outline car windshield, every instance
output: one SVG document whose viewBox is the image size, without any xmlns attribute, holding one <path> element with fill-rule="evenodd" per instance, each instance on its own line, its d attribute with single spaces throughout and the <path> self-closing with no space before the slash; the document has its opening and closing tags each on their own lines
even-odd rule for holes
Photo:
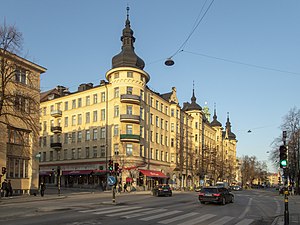
<svg viewBox="0 0 300 225">
<path fill-rule="evenodd" d="M 218 191 L 218 189 L 216 188 L 204 188 L 200 191 L 203 193 L 217 193 Z"/>
</svg>

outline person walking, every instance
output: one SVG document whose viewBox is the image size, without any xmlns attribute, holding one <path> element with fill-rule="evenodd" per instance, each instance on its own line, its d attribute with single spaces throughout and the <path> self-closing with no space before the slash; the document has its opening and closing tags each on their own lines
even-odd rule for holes
<svg viewBox="0 0 300 225">
<path fill-rule="evenodd" d="M 8 197 L 8 184 L 6 179 L 5 178 L 1 186 L 1 193 L 2 191 L 1 196 L 6 197 Z"/>
<path fill-rule="evenodd" d="M 8 185 L 8 196 L 12 196 L 13 192 L 12 183 L 11 185 L 11 180 L 8 180 L 7 187 Z"/>
<path fill-rule="evenodd" d="M 42 198 L 44 195 L 46 187 L 44 183 L 42 182 L 40 186 L 40 191 Z"/>
<path fill-rule="evenodd" d="M 125 193 L 127 190 L 127 185 L 128 184 L 124 183 L 124 187 L 123 188 Z"/>
</svg>

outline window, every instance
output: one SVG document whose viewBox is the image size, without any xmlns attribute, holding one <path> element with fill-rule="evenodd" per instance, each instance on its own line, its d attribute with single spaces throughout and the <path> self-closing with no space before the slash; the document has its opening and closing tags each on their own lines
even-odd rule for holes
<svg viewBox="0 0 300 225">
<path fill-rule="evenodd" d="M 154 154 L 153 153 L 153 152 L 154 151 L 152 147 L 150 150 L 150 159 L 153 159 Z"/>
<path fill-rule="evenodd" d="M 80 125 L 82 124 L 82 114 L 78 114 L 77 117 L 77 121 L 78 119 L 77 124 Z"/>
<path fill-rule="evenodd" d="M 50 137 L 50 144 L 54 142 L 54 138 L 52 134 Z"/>
<path fill-rule="evenodd" d="M 97 111 L 93 111 L 93 122 L 97 122 Z"/>
<path fill-rule="evenodd" d="M 89 106 L 90 104 L 90 96 L 86 96 L 86 106 Z"/>
<path fill-rule="evenodd" d="M 195 122 L 195 128 L 198 129 L 198 122 Z"/>
<path fill-rule="evenodd" d="M 168 136 L 165 136 L 165 145 L 168 146 Z"/>
<path fill-rule="evenodd" d="M 76 115 L 73 115 L 72 118 L 72 126 L 75 126 L 76 124 Z"/>
<path fill-rule="evenodd" d="M 171 147 L 174 147 L 174 138 L 171 138 Z"/>
<path fill-rule="evenodd" d="M 162 118 L 161 121 L 160 125 L 161 129 L 164 129 L 163 123 L 164 121 Z"/>
<path fill-rule="evenodd" d="M 29 132 L 24 131 L 16 128 L 10 127 L 8 129 L 8 142 L 12 144 L 15 144 L 25 146 L 29 146 Z"/>
<path fill-rule="evenodd" d="M 160 101 L 156 100 L 156 107 L 157 111 L 159 107 L 159 102 Z"/>
<path fill-rule="evenodd" d="M 150 139 L 152 143 L 153 141 L 153 131 L 150 131 Z"/>
<path fill-rule="evenodd" d="M 119 155 L 119 144 L 114 144 L 114 153 L 115 155 Z"/>
<path fill-rule="evenodd" d="M 78 108 L 82 107 L 82 98 L 78 98 L 78 102 L 77 105 L 78 103 Z"/>
<path fill-rule="evenodd" d="M 96 158 L 98 154 L 97 153 L 97 146 L 93 146 L 93 157 Z"/>
<path fill-rule="evenodd" d="M 144 98 L 144 91 L 142 89 L 140 92 L 140 98 L 143 102 Z"/>
<path fill-rule="evenodd" d="M 7 178 L 28 178 L 28 170 L 29 160 L 27 159 L 19 158 L 15 158 L 8 156 L 7 159 Z"/>
<path fill-rule="evenodd" d="M 47 158 L 46 157 L 46 152 L 43 152 L 42 161 L 44 161 L 45 162 Z"/>
<path fill-rule="evenodd" d="M 127 124 L 129 125 L 126 125 L 126 134 L 132 134 L 133 132 L 133 130 L 131 129 L 133 129 L 131 124 Z"/>
<path fill-rule="evenodd" d="M 47 108 L 45 107 L 43 107 L 43 115 L 46 116 L 47 110 Z"/>
<path fill-rule="evenodd" d="M 76 154 L 75 149 L 74 147 L 71 151 L 71 159 L 75 159 L 75 152 Z"/>
<path fill-rule="evenodd" d="M 115 72 L 114 75 L 114 79 L 120 78 L 119 77 L 119 72 Z"/>
<path fill-rule="evenodd" d="M 174 117 L 174 109 L 171 109 L 171 117 Z"/>
<path fill-rule="evenodd" d="M 105 139 L 106 137 L 106 131 L 105 127 L 101 127 L 100 130 L 100 137 L 101 139 Z"/>
<path fill-rule="evenodd" d="M 50 112 L 53 112 L 54 110 L 54 105 L 51 105 L 50 108 Z"/>
<path fill-rule="evenodd" d="M 127 105 L 127 110 L 126 108 L 127 115 L 132 115 L 132 106 L 131 105 Z"/>
<path fill-rule="evenodd" d="M 57 161 L 61 160 L 61 151 L 59 149 L 57 152 L 56 159 Z"/>
<path fill-rule="evenodd" d="M 143 147 L 145 146 L 141 145 L 140 146 L 140 157 L 144 157 L 144 153 L 143 149 L 145 149 Z"/>
<path fill-rule="evenodd" d="M 85 140 L 88 141 L 90 140 L 90 130 L 86 130 L 85 135 Z"/>
<path fill-rule="evenodd" d="M 27 71 L 24 69 L 20 67 L 17 67 L 15 71 L 15 81 L 23 84 L 27 84 L 28 82 Z"/>
<path fill-rule="evenodd" d="M 133 93 L 133 88 L 131 87 L 127 87 L 127 92 L 125 92 L 129 95 L 132 95 Z"/>
<path fill-rule="evenodd" d="M 128 79 L 129 78 L 133 78 L 133 72 L 132 71 L 128 71 L 127 74 Z"/>
<path fill-rule="evenodd" d="M 156 149 L 155 158 L 157 160 L 159 160 L 159 151 L 160 150 Z"/>
<path fill-rule="evenodd" d="M 163 135 L 161 135 L 160 142 L 163 146 Z"/>
<path fill-rule="evenodd" d="M 16 110 L 23 112 L 29 113 L 30 111 L 30 101 L 32 101 L 28 98 L 21 95 L 16 95 L 15 98 L 14 106 Z"/>
<path fill-rule="evenodd" d="M 82 140 L 82 131 L 78 131 L 77 134 L 77 141 L 79 144 Z"/>
<path fill-rule="evenodd" d="M 126 144 L 126 155 L 130 155 L 128 156 L 132 155 L 133 149 L 133 145 L 131 144 Z"/>
<path fill-rule="evenodd" d="M 165 114 L 169 115 L 168 114 L 168 106 L 165 106 Z"/>
<path fill-rule="evenodd" d="M 90 152 L 88 151 L 90 151 L 89 147 L 86 147 L 85 150 L 86 158 L 89 158 L 90 156 Z"/>
<path fill-rule="evenodd" d="M 161 105 L 160 111 L 163 112 L 163 111 L 164 106 L 162 102 Z"/>
<path fill-rule="evenodd" d="M 195 134 L 195 141 L 198 141 L 198 134 Z"/>
<path fill-rule="evenodd" d="M 100 157 L 105 157 L 106 155 L 105 150 L 105 146 L 103 145 L 101 146 L 100 147 Z"/>
<path fill-rule="evenodd" d="M 82 158 L 81 148 L 78 148 L 77 151 L 77 158 L 80 159 Z"/>
<path fill-rule="evenodd" d="M 175 127 L 173 122 L 172 124 L 171 122 L 171 132 L 174 132 Z"/>
<path fill-rule="evenodd" d="M 50 120 L 50 127 L 53 128 L 54 126 L 54 120 Z"/>
<path fill-rule="evenodd" d="M 153 125 L 153 114 L 150 114 L 150 124 Z"/>
<path fill-rule="evenodd" d="M 102 121 L 105 120 L 105 109 L 101 109 L 101 119 Z"/>
<path fill-rule="evenodd" d="M 156 140 L 155 138 L 157 144 L 158 143 L 159 143 L 158 137 L 158 133 L 156 133 Z"/>
<path fill-rule="evenodd" d="M 86 123 L 90 123 L 90 112 L 86 112 Z"/>
<path fill-rule="evenodd" d="M 68 117 L 65 117 L 64 120 L 64 127 L 68 127 Z"/>
<path fill-rule="evenodd" d="M 64 133 L 64 144 L 68 144 L 68 133 Z"/>
<path fill-rule="evenodd" d="M 118 106 L 114 106 L 114 117 L 118 117 L 119 115 L 119 106 L 117 105 Z"/>
<path fill-rule="evenodd" d="M 73 132 L 71 134 L 71 143 L 75 143 L 76 139 L 76 134 L 77 133 Z"/>
<path fill-rule="evenodd" d="M 65 160 L 68 159 L 68 149 L 64 149 L 64 158 Z"/>
<path fill-rule="evenodd" d="M 98 98 L 97 94 L 94 94 L 93 97 L 93 104 L 97 104 L 98 100 Z"/>
<path fill-rule="evenodd" d="M 119 88 L 117 87 L 115 88 L 114 89 L 114 98 L 118 98 L 119 96 Z"/>
<path fill-rule="evenodd" d="M 165 121 L 165 130 L 169 131 L 168 130 L 168 121 Z"/>
<path fill-rule="evenodd" d="M 94 130 L 93 128 L 93 138 L 92 136 L 93 140 L 97 140 L 97 135 L 98 131 L 96 127 Z"/>
<path fill-rule="evenodd" d="M 163 161 L 164 159 L 163 160 L 164 152 L 162 150 L 160 153 L 160 160 Z"/>
<path fill-rule="evenodd" d="M 160 117 L 156 116 L 156 127 L 159 127 L 159 118 Z"/>
<path fill-rule="evenodd" d="M 67 111 L 68 109 L 68 102 L 67 100 L 64 104 L 64 110 Z"/>
<path fill-rule="evenodd" d="M 118 125 L 114 125 L 114 136 L 118 136 L 119 134 L 119 126 Z"/>
<path fill-rule="evenodd" d="M 72 100 L 72 109 L 75 109 L 76 107 L 76 100 Z"/>
<path fill-rule="evenodd" d="M 153 104 L 153 97 L 151 97 L 150 100 L 150 105 L 152 108 Z"/>
<path fill-rule="evenodd" d="M 140 111 L 140 117 L 143 121 L 144 119 L 144 110 L 141 106 Z"/>
<path fill-rule="evenodd" d="M 174 161 L 175 159 L 175 158 L 174 154 L 171 154 L 171 162 L 176 162 Z"/>
<path fill-rule="evenodd" d="M 101 92 L 101 102 L 105 102 L 105 92 Z"/>
</svg>

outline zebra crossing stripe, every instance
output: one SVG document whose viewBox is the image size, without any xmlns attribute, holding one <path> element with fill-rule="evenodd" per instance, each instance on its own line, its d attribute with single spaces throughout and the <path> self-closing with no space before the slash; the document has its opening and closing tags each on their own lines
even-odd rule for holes
<svg viewBox="0 0 300 225">
<path fill-rule="evenodd" d="M 164 224 L 168 224 L 172 222 L 176 222 L 175 221 L 184 219 L 195 215 L 200 214 L 196 212 L 193 212 L 179 216 L 168 219 L 158 222 L 159 223 Z"/>
<path fill-rule="evenodd" d="M 137 209 L 142 207 L 133 207 L 119 208 L 120 207 L 110 210 L 106 210 L 98 212 L 93 212 L 93 214 L 98 214 L 96 215 L 104 214 L 108 213 L 109 215 L 109 213 L 118 212 L 126 210 Z"/>
<path fill-rule="evenodd" d="M 243 220 L 237 223 L 236 225 L 248 225 L 250 224 L 255 220 L 251 219 L 243 219 Z"/>
<path fill-rule="evenodd" d="M 117 216 L 122 216 L 127 214 L 131 214 L 133 213 L 145 211 L 149 210 L 153 210 L 155 208 L 144 208 L 140 209 L 128 211 L 117 213 L 116 213 L 105 215 L 110 217 Z"/>
<path fill-rule="evenodd" d="M 206 214 L 202 216 L 191 220 L 189 220 L 179 224 L 177 225 L 194 225 L 209 219 L 214 217 L 217 215 L 211 214 Z"/>
<path fill-rule="evenodd" d="M 171 215 L 182 212 L 183 211 L 179 211 L 175 210 L 173 211 L 171 211 L 167 212 L 152 216 L 148 217 L 146 217 L 138 220 L 147 221 L 163 217 Z"/>
<path fill-rule="evenodd" d="M 167 209 L 155 209 L 157 210 L 145 211 L 147 212 L 136 213 L 132 215 L 120 216 L 123 218 L 130 219 L 128 218 L 133 218 L 146 215 L 155 213 L 167 211 Z"/>
<path fill-rule="evenodd" d="M 85 213 L 94 212 L 106 210 L 113 209 L 117 208 L 115 206 L 112 207 L 100 208 L 95 209 L 85 210 L 80 211 L 78 212 Z M 124 208 L 127 206 L 120 206 L 118 208 Z"/>
<path fill-rule="evenodd" d="M 234 217 L 226 216 L 225 216 L 221 218 L 220 219 L 209 224 L 207 225 L 222 225 L 228 222 L 233 219 L 234 219 Z"/>
</svg>

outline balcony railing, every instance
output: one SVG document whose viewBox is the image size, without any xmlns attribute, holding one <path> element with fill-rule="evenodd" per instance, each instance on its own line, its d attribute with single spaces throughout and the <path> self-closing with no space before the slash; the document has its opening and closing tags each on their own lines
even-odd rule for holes
<svg viewBox="0 0 300 225">
<path fill-rule="evenodd" d="M 139 123 L 140 121 L 140 116 L 137 115 L 123 114 L 121 115 L 120 116 L 120 121 L 123 122 Z"/>
<path fill-rule="evenodd" d="M 122 103 L 132 103 L 139 104 L 140 102 L 140 96 L 131 94 L 122 94 L 120 99 Z"/>
<path fill-rule="evenodd" d="M 62 131 L 62 127 L 60 126 L 53 126 L 55 127 L 51 127 L 51 132 L 55 133 L 55 134 L 63 132 Z"/>
<path fill-rule="evenodd" d="M 50 143 L 50 147 L 54 149 L 59 150 L 62 148 L 62 143 L 58 142 L 53 142 L 55 143 Z"/>
<path fill-rule="evenodd" d="M 140 140 L 140 135 L 128 134 L 120 134 L 120 139 L 121 141 L 132 142 L 139 142 Z"/>
<path fill-rule="evenodd" d="M 62 115 L 62 111 L 60 110 L 53 110 L 50 112 L 51 116 L 52 116 L 56 118 L 57 117 L 61 117 Z"/>
</svg>

